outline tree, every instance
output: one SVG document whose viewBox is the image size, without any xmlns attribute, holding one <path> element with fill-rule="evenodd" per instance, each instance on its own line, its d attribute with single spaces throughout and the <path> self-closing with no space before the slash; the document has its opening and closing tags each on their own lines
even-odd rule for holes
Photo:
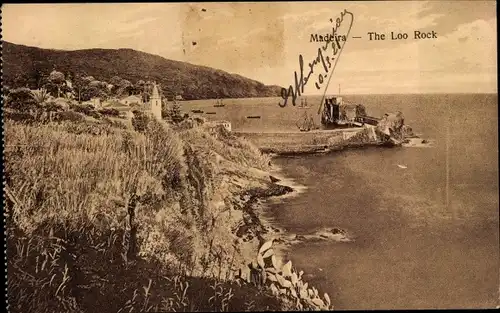
<svg viewBox="0 0 500 313">
<path fill-rule="evenodd" d="M 146 131 L 148 123 L 150 122 L 150 118 L 143 112 L 139 110 L 134 110 L 133 113 L 134 115 L 131 121 L 135 131 L 142 132 Z"/>
<path fill-rule="evenodd" d="M 57 91 L 58 97 L 60 97 L 61 87 L 62 86 L 65 84 L 65 77 L 63 73 L 55 70 L 50 73 L 48 78 L 49 82 L 57 86 Z"/>
<path fill-rule="evenodd" d="M 120 88 L 125 88 L 133 85 L 132 84 L 130 81 L 129 81 L 125 79 L 123 79 L 119 82 L 118 86 L 119 84 Z"/>
<path fill-rule="evenodd" d="M 75 75 L 73 83 L 73 87 L 76 92 L 77 97 L 79 104 L 81 101 L 81 93 L 84 88 L 86 85 L 86 81 L 85 81 L 83 76 L 76 74 L 78 75 Z"/>
<path fill-rule="evenodd" d="M 150 101 L 150 97 L 152 93 L 153 89 L 153 83 L 150 81 L 148 81 L 144 83 L 143 87 L 142 96 L 143 102 L 148 102 Z"/>
<path fill-rule="evenodd" d="M 30 89 L 37 89 L 41 88 L 46 78 L 44 74 L 43 65 L 38 61 L 34 61 L 29 72 L 28 73 L 29 76 L 28 81 L 28 85 Z"/>
<path fill-rule="evenodd" d="M 360 117 L 362 116 L 366 116 L 367 115 L 366 113 L 366 109 L 364 105 L 360 104 L 359 104 L 357 105 L 356 106 L 356 115 Z"/>
<path fill-rule="evenodd" d="M 139 80 L 136 84 L 137 87 L 143 88 L 145 84 L 145 81 L 143 80 Z"/>
<path fill-rule="evenodd" d="M 93 98 L 107 98 L 107 95 L 105 91 L 98 87 L 94 86 L 86 86 L 82 89 L 81 96 L 81 100 L 86 101 L 87 101 Z"/>
<path fill-rule="evenodd" d="M 117 96 L 128 95 L 131 91 L 131 89 L 133 86 L 131 82 L 125 79 L 121 79 L 117 84 L 114 84 L 113 91 Z"/>
<path fill-rule="evenodd" d="M 116 86 L 120 85 L 120 83 L 122 80 L 123 79 L 118 76 L 114 76 L 110 79 L 110 83 Z"/>
<path fill-rule="evenodd" d="M 185 119 L 185 116 L 182 114 L 181 109 L 179 104 L 174 103 L 170 109 L 168 110 L 167 111 L 167 120 L 168 120 L 174 124 L 177 124 L 181 122 Z"/>
</svg>

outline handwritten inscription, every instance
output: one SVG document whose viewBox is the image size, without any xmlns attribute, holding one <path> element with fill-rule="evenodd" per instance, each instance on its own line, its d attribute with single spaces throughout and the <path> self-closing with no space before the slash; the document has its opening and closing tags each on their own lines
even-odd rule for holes
<svg viewBox="0 0 500 313">
<path fill-rule="evenodd" d="M 324 46 L 318 48 L 316 58 L 307 64 L 309 68 L 309 72 L 306 77 L 304 74 L 304 60 L 302 54 L 299 55 L 299 75 L 296 70 L 294 73 L 294 86 L 291 85 L 287 88 L 281 88 L 281 96 L 284 101 L 277 104 L 281 107 L 286 107 L 290 96 L 292 97 L 292 105 L 295 106 L 297 98 L 304 93 L 304 89 L 310 80 L 316 69 L 318 69 L 317 78 L 314 84 L 317 90 L 320 90 L 327 77 L 328 79 L 325 86 L 325 91 L 328 86 L 343 48 L 350 32 L 354 19 L 354 14 L 344 9 L 336 20 L 330 19 L 330 22 L 335 23 L 332 27 L 332 33 L 322 38 L 325 42 Z M 347 34 L 343 35 L 338 35 L 337 30 L 342 24 L 346 16 L 350 16 L 350 23 L 348 29 Z M 331 52 L 326 51 L 331 47 Z"/>
</svg>

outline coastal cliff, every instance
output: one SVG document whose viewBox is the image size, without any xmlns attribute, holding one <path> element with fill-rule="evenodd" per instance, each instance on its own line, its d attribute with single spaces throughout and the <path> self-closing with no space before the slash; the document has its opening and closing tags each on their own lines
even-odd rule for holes
<svg viewBox="0 0 500 313">
<path fill-rule="evenodd" d="M 238 275 L 256 256 L 266 233 L 274 230 L 263 222 L 255 205 L 262 198 L 285 194 L 293 189 L 278 184 L 269 177 L 270 160 L 254 146 L 219 127 L 214 129 L 186 122 L 175 125 L 151 120 L 141 127 L 132 130 L 120 121 L 107 118 L 97 119 L 74 112 L 54 121 L 14 121 L 7 119 L 5 124 L 6 212 L 8 235 L 9 304 L 13 311 L 85 312 L 91 310 L 124 312 L 188 310 L 192 311 L 277 310 L 297 308 L 295 303 L 265 287 Z"/>
</svg>

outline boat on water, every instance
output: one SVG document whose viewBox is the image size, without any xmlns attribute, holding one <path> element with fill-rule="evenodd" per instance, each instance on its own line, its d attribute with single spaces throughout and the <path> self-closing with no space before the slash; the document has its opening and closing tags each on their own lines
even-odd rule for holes
<svg viewBox="0 0 500 313">
<path fill-rule="evenodd" d="M 190 111 L 193 113 L 204 113 L 204 111 L 197 109 L 195 109 Z"/>
<path fill-rule="evenodd" d="M 216 112 L 205 112 L 205 114 L 216 114 Z"/>
<path fill-rule="evenodd" d="M 305 109 L 310 108 L 310 107 L 307 102 L 307 98 L 306 97 L 304 102 L 304 99 L 301 99 L 301 104 L 297 107 L 300 109 Z"/>
<path fill-rule="evenodd" d="M 225 107 L 225 104 L 223 104 L 221 99 L 217 99 L 216 104 L 214 104 L 214 107 Z"/>
<path fill-rule="evenodd" d="M 253 115 L 251 116 L 247 116 L 247 119 L 259 119 L 262 117 L 257 115 Z"/>
<path fill-rule="evenodd" d="M 313 117 L 307 114 L 307 112 L 304 112 L 304 114 L 302 118 L 296 123 L 296 125 L 299 129 L 302 132 L 306 132 L 314 129 L 318 129 L 318 128 L 314 122 Z"/>
</svg>

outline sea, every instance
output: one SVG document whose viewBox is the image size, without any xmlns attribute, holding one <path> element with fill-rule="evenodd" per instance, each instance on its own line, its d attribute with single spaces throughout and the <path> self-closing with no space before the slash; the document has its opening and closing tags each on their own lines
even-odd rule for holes
<svg viewBox="0 0 500 313">
<path fill-rule="evenodd" d="M 297 234 L 310 234 L 319 229 L 337 227 L 347 230 L 354 238 L 353 242 L 309 241 L 290 247 L 286 256 L 298 268 L 304 270 L 309 283 L 329 295 L 336 309 L 493 308 L 500 303 L 500 273 L 498 157 L 498 94 L 430 94 L 425 95 L 344 95 L 344 100 L 356 104 L 363 104 L 369 116 L 380 116 L 388 112 L 402 111 L 407 124 L 419 135 L 434 142 L 433 147 L 373 148 L 348 150 L 329 154 L 274 158 L 273 162 L 297 184 L 308 187 L 305 192 L 268 203 L 266 210 L 276 224 L 287 232 Z M 215 100 L 202 100 L 182 103 L 182 109 L 188 113 L 194 108 L 217 114 L 199 114 L 211 119 L 229 120 L 234 131 L 279 131 L 296 130 L 297 121 L 306 116 L 311 116 L 319 123 L 318 107 L 321 97 L 307 97 L 310 108 L 302 109 L 289 105 L 284 108 L 277 106 L 281 98 L 223 99 L 224 107 L 214 108 Z M 258 115 L 261 119 L 247 119 L 248 115 Z"/>
</svg>

